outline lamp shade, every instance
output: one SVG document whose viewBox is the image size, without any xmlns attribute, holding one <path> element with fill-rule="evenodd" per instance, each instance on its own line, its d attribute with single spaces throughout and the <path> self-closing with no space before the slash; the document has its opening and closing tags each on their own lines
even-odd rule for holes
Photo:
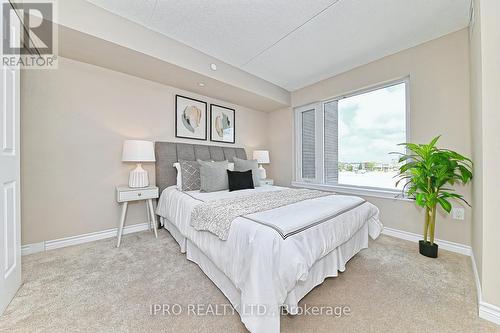
<svg viewBox="0 0 500 333">
<path fill-rule="evenodd" d="M 266 164 L 270 163 L 269 151 L 265 150 L 257 150 L 253 152 L 253 159 L 255 159 L 257 160 L 259 164 Z"/>
<path fill-rule="evenodd" d="M 155 157 L 153 145 L 153 142 L 149 141 L 137 140 L 126 140 L 123 145 L 122 160 L 124 162 L 155 162 Z"/>
</svg>

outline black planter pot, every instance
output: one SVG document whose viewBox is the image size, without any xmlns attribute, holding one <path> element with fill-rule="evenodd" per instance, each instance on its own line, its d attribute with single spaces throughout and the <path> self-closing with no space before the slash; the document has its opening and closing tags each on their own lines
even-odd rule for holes
<svg viewBox="0 0 500 333">
<path fill-rule="evenodd" d="M 424 240 L 420 240 L 419 243 L 419 252 L 420 254 L 430 258 L 437 258 L 438 256 L 438 246 L 435 242 L 432 246 L 430 242 L 425 242 Z"/>
</svg>

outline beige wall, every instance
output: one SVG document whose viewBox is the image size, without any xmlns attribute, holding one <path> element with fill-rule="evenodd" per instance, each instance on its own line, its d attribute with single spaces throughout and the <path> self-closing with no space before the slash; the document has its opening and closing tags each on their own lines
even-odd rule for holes
<svg viewBox="0 0 500 333">
<path fill-rule="evenodd" d="M 127 138 L 159 140 L 174 140 L 174 95 L 177 93 L 236 108 L 236 146 L 246 147 L 248 154 L 255 148 L 265 148 L 267 144 L 267 114 L 141 79 L 68 59 L 60 58 L 58 70 L 32 71 L 23 71 L 22 76 L 22 243 L 27 244 L 113 228 L 117 226 L 120 208 L 115 199 L 115 185 L 127 183 L 129 171 L 134 165 L 121 163 L 122 141 Z M 146 213 L 144 204 L 131 204 L 127 220 L 128 225 L 146 222 Z M 154 182 L 154 164 L 147 164 L 146 167 Z M 192 143 L 202 142 L 186 140 Z"/>
<path fill-rule="evenodd" d="M 474 185 L 474 201 L 478 203 L 478 211 L 474 214 L 476 224 L 472 230 L 473 238 L 473 249 L 481 278 L 483 301 L 500 307 L 500 262 L 498 258 L 500 251 L 500 227 L 497 210 L 500 202 L 498 192 L 500 185 L 500 179 L 498 175 L 498 167 L 500 163 L 500 61 L 500 23 L 497 16 L 500 11 L 500 2 L 496 0 L 474 0 L 475 10 L 475 23 L 472 29 L 471 43 L 473 47 L 471 54 L 472 64 L 472 80 L 471 93 L 473 104 L 473 138 L 475 152 L 482 160 L 476 165 L 478 181 Z"/>
<path fill-rule="evenodd" d="M 293 139 L 292 134 L 292 130 L 294 126 L 294 120 L 292 114 L 292 108 L 285 108 L 270 113 L 268 118 L 269 122 L 269 141 L 268 146 L 270 153 L 271 164 L 266 167 L 268 174 L 268 178 L 274 179 L 275 185 L 280 185 L 289 186 L 292 179 L 294 170 L 293 157 L 294 153 L 292 143 Z"/>
<path fill-rule="evenodd" d="M 469 54 L 468 31 L 465 29 L 379 60 L 301 89 L 292 93 L 292 103 L 294 107 L 322 100 L 390 80 L 410 76 L 410 137 L 413 142 L 427 142 L 438 134 L 442 134 L 440 145 L 471 156 L 471 148 L 469 88 Z M 271 174 L 280 184 L 287 185 L 293 178 L 293 173 L 290 169 L 293 165 L 293 128 L 280 128 L 282 124 L 290 124 L 293 120 L 292 109 L 286 109 L 270 113 L 274 130 L 269 134 L 272 160 Z M 422 233 L 423 212 L 411 202 L 390 199 L 366 198 L 380 208 L 382 221 L 388 227 L 416 233 Z M 437 238 L 470 245 L 471 210 L 467 207 L 465 221 L 456 221 L 447 216 L 440 215 L 437 225 Z M 458 188 L 468 200 L 471 196 L 471 188 Z"/>
</svg>

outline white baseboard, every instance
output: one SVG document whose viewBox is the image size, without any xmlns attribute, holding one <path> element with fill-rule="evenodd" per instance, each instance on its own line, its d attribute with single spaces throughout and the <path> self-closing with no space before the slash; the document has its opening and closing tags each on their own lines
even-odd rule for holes
<svg viewBox="0 0 500 333">
<path fill-rule="evenodd" d="M 490 321 L 500 326 L 500 307 L 493 305 L 483 301 L 481 282 L 479 278 L 475 257 L 472 251 L 471 256 L 472 265 L 477 292 L 479 315 L 480 318 Z"/>
<path fill-rule="evenodd" d="M 492 322 L 498 325 L 500 325 L 500 307 L 481 301 L 479 304 L 479 317 Z"/>
<path fill-rule="evenodd" d="M 458 243 L 448 241 L 444 240 L 436 239 L 435 241 L 439 246 L 442 249 L 461 254 L 469 256 L 471 255 L 472 251 L 470 246 Z M 391 228 L 384 227 L 383 234 L 394 237 L 414 242 L 417 242 L 422 239 L 421 235 L 409 232 Z"/>
<path fill-rule="evenodd" d="M 114 228 L 101 231 L 89 233 L 52 240 L 36 243 L 23 245 L 21 248 L 21 254 L 24 255 L 65 247 L 80 244 L 107 238 L 116 237 L 117 233 L 117 228 Z M 124 226 L 123 235 L 141 231 L 148 230 L 148 222 L 128 226 Z"/>
<path fill-rule="evenodd" d="M 38 242 L 40 243 L 35 243 L 23 245 L 21 247 L 21 254 L 22 256 L 35 253 L 41 252 L 45 251 L 45 242 Z"/>
<path fill-rule="evenodd" d="M 473 251 L 471 254 L 471 260 L 474 277 L 474 279 L 477 291 L 477 300 L 478 304 L 480 304 L 482 300 L 482 291 L 481 284 L 477 268 L 475 257 Z"/>
</svg>

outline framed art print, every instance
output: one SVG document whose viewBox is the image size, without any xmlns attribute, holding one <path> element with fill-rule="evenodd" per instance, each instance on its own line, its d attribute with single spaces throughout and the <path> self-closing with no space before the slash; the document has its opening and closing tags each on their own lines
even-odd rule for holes
<svg viewBox="0 0 500 333">
<path fill-rule="evenodd" d="M 225 107 L 213 104 L 210 104 L 210 140 L 216 142 L 235 143 L 235 110 Z"/>
<path fill-rule="evenodd" d="M 200 140 L 207 140 L 207 103 L 202 101 L 179 95 L 175 95 L 175 121 L 176 125 L 175 132 L 176 137 Z"/>
</svg>

